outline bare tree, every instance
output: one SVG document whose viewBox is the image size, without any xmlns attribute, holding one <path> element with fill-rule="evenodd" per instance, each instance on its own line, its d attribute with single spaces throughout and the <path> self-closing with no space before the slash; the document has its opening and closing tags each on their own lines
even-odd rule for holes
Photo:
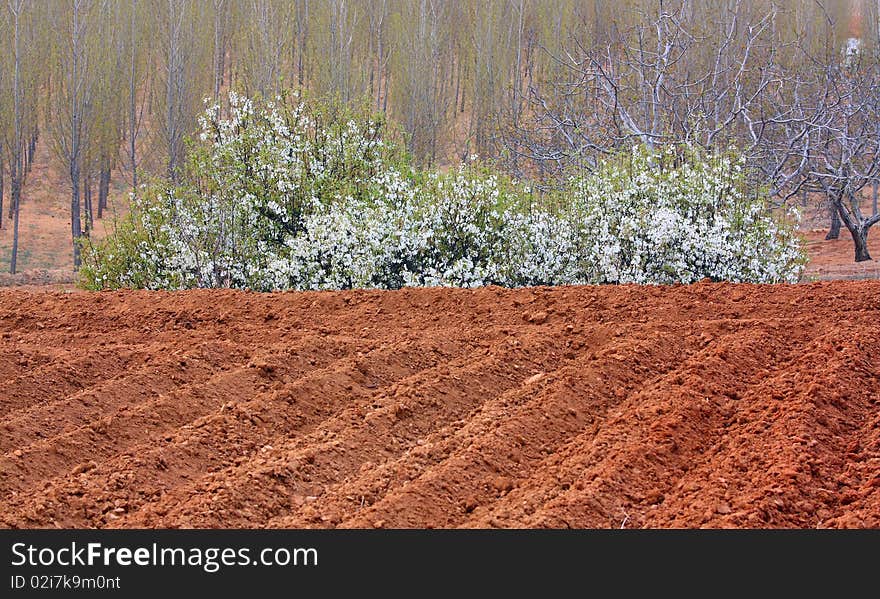
<svg viewBox="0 0 880 599">
<path fill-rule="evenodd" d="M 186 136 L 194 129 L 197 113 L 201 106 L 202 94 L 207 92 L 211 73 L 205 64 L 210 64 L 210 57 L 206 61 L 205 51 L 211 47 L 206 44 L 200 44 L 206 36 L 201 36 L 200 27 L 207 27 L 198 12 L 208 6 L 191 0 L 163 0 L 159 17 L 160 31 L 161 93 L 157 95 L 161 112 L 160 132 L 167 156 L 167 174 L 170 179 L 177 180 L 184 155 Z"/>
<path fill-rule="evenodd" d="M 298 84 L 300 88 L 304 87 L 308 78 L 305 71 L 308 67 L 309 41 L 310 5 L 310 0 L 303 0 L 295 5 L 295 15 L 296 43 L 294 47 L 297 53 L 297 60 L 294 60 Z"/>
<path fill-rule="evenodd" d="M 264 96 L 277 94 L 280 90 L 285 57 L 289 55 L 289 48 L 292 43 L 289 6 L 287 2 L 275 0 L 252 0 L 248 7 L 244 21 L 247 25 L 244 38 L 245 45 L 240 50 L 245 91 L 249 93 L 257 92 Z"/>
<path fill-rule="evenodd" d="M 145 30 L 143 23 L 145 17 L 143 3 L 139 0 L 131 0 L 128 6 L 127 23 L 120 23 L 120 28 L 125 27 L 127 35 L 119 35 L 121 52 L 126 56 L 126 64 L 120 67 L 125 69 L 127 114 L 126 115 L 126 162 L 130 171 L 132 192 L 136 194 L 138 186 L 138 172 L 140 168 L 140 161 L 138 153 L 138 142 L 140 138 L 145 112 L 147 92 L 147 81 L 145 65 L 147 58 L 146 44 L 142 43 L 142 34 Z"/>
<path fill-rule="evenodd" d="M 880 139 L 877 135 L 876 124 L 880 118 L 880 66 L 875 62 L 865 64 L 867 57 L 855 56 L 840 66 L 832 64 L 827 66 L 820 102 L 824 104 L 824 121 L 816 126 L 813 135 L 815 139 L 811 149 L 809 175 L 823 191 L 853 239 L 856 262 L 871 260 L 867 244 L 868 231 L 880 218 L 879 214 L 863 215 L 861 207 L 861 191 L 877 179 L 880 169 Z"/>
<path fill-rule="evenodd" d="M 71 187 L 71 227 L 74 267 L 78 268 L 80 264 L 80 254 L 79 239 L 83 233 L 81 219 L 81 191 L 84 148 L 88 133 L 89 120 L 88 115 L 92 105 L 94 87 L 92 55 L 88 38 L 93 1 L 89 0 L 69 0 L 61 14 L 59 29 L 63 34 L 64 47 L 60 54 L 61 71 L 54 94 L 57 103 L 53 110 L 52 130 L 56 152 L 67 168 Z"/>
<path fill-rule="evenodd" d="M 13 118 L 12 135 L 8 137 L 3 145 L 8 150 L 8 157 L 11 187 L 11 201 L 13 224 L 13 237 L 10 264 L 10 273 L 15 274 L 17 270 L 21 191 L 25 174 L 23 166 L 23 117 L 22 82 L 22 69 L 23 55 L 21 43 L 25 5 L 23 0 L 8 0 L 7 5 L 11 31 L 13 39 L 12 60 L 12 112 Z"/>
<path fill-rule="evenodd" d="M 212 58 L 213 64 L 212 68 L 213 78 L 213 94 L 214 98 L 219 98 L 220 91 L 225 79 L 226 67 L 226 60 L 229 32 L 229 6 L 227 0 L 213 0 L 213 51 Z"/>
<path fill-rule="evenodd" d="M 96 33 L 99 40 L 99 58 L 95 107 L 93 112 L 95 119 L 93 141 L 94 167 L 97 173 L 97 196 L 96 216 L 100 219 L 107 207 L 112 173 L 120 159 L 120 147 L 125 135 L 125 96 L 120 91 L 125 89 L 128 62 L 126 58 L 125 35 L 128 23 L 127 10 L 128 4 L 101 0 L 97 13 L 99 21 Z"/>
<path fill-rule="evenodd" d="M 771 35 L 770 27 L 776 15 L 771 4 L 764 13 L 750 14 L 741 0 L 729 0 L 709 16 L 705 7 L 686 1 L 661 3 L 630 26 L 614 25 L 599 44 L 585 37 L 586 28 L 571 36 L 568 48 L 550 57 L 559 67 L 559 78 L 530 86 L 528 92 L 533 120 L 508 133 L 507 148 L 538 163 L 540 172 L 557 173 L 571 165 L 592 168 L 602 156 L 637 143 L 652 147 L 670 142 L 682 142 L 706 148 L 722 148 L 737 140 L 756 147 L 765 132 L 756 126 L 745 136 L 750 113 L 760 114 L 761 122 L 769 119 L 762 102 L 784 76 L 772 67 L 778 43 Z"/>
<path fill-rule="evenodd" d="M 395 49 L 395 73 L 392 77 L 392 93 L 395 98 L 394 107 L 410 136 L 409 147 L 414 154 L 428 161 L 435 161 L 439 148 L 439 132 L 447 122 L 452 106 L 450 100 L 450 76 L 452 62 L 450 58 L 449 29 L 446 25 L 449 5 L 437 0 L 420 0 L 414 26 L 410 28 L 404 25 L 405 21 L 396 20 L 399 42 Z"/>
<path fill-rule="evenodd" d="M 391 51 L 387 38 L 387 28 L 388 4 L 387 0 L 372 0 L 370 7 L 370 39 L 369 43 L 370 49 L 368 56 L 375 66 L 371 65 L 369 80 L 369 89 L 371 96 L 375 97 L 375 110 L 384 112 L 387 105 L 388 67 Z"/>
</svg>

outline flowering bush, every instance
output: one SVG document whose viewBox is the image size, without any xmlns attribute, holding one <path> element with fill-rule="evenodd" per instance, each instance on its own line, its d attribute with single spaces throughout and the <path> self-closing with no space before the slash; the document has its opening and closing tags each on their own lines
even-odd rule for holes
<svg viewBox="0 0 880 599">
<path fill-rule="evenodd" d="M 805 261 L 794 227 L 771 214 L 764 200 L 750 192 L 742 160 L 729 155 L 706 156 L 695 150 L 670 147 L 658 154 L 637 146 L 631 153 L 606 162 L 593 174 L 571 179 L 570 216 L 578 250 L 581 275 L 590 283 L 687 283 L 706 278 L 738 282 L 796 282 L 801 275 Z"/>
<path fill-rule="evenodd" d="M 97 246 L 86 243 L 81 281 L 89 288 L 144 287 L 155 288 L 228 287 L 266 289 L 308 286 L 315 279 L 308 268 L 298 268 L 294 252 L 313 231 L 328 210 L 369 202 L 379 194 L 405 193 L 409 177 L 399 174 L 395 165 L 406 165 L 394 146 L 382 142 L 383 121 L 337 108 L 296 103 L 291 107 L 283 98 L 257 108 L 251 100 L 231 92 L 225 118 L 219 105 L 210 105 L 200 119 L 199 142 L 191 148 L 180 185 L 157 181 L 143 188 L 140 196 L 133 200 L 131 215 L 118 225 L 115 234 Z"/>
<path fill-rule="evenodd" d="M 231 93 L 226 118 L 218 105 L 209 106 L 201 119 L 200 140 L 191 149 L 181 184 L 156 181 L 144 187 L 115 233 L 96 245 L 85 242 L 81 282 L 86 288 L 146 288 L 233 287 L 259 290 L 377 288 L 443 285 L 449 286 L 688 282 L 707 277 L 719 280 L 772 282 L 797 280 L 804 261 L 793 229 L 770 216 L 762 201 L 748 195 L 742 164 L 728 156 L 705 157 L 685 150 L 653 154 L 637 147 L 632 154 L 609 161 L 591 175 L 574 177 L 557 210 L 529 208 L 524 187 L 474 162 L 445 174 L 415 172 L 394 145 L 382 139 L 383 122 L 371 116 L 280 100 L 256 107 L 251 100 Z"/>
</svg>

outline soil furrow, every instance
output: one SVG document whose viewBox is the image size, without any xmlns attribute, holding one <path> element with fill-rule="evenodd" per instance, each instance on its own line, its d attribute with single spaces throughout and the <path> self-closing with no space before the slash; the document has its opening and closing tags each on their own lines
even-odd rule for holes
<svg viewBox="0 0 880 599">
<path fill-rule="evenodd" d="M 774 286 L 719 284 L 498 289 L 422 289 L 264 294 L 230 291 L 71 293 L 30 289 L 0 291 L 0 527 L 773 527 L 880 527 L 880 281 L 838 281 Z"/>
</svg>

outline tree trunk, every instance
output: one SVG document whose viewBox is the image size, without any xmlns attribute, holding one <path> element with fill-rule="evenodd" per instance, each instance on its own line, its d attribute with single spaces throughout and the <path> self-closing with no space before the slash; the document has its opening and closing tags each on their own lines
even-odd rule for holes
<svg viewBox="0 0 880 599">
<path fill-rule="evenodd" d="M 107 166 L 103 166 L 100 172 L 99 185 L 98 209 L 97 214 L 99 219 L 103 217 L 103 212 L 107 207 L 107 203 L 109 192 L 109 187 L 111 176 L 111 169 Z"/>
<path fill-rule="evenodd" d="M 71 197 L 71 228 L 73 244 L 73 250 L 74 267 L 77 271 L 81 262 L 79 242 L 79 238 L 82 236 L 80 206 L 79 170 L 74 167 L 71 171 L 72 192 Z"/>
<path fill-rule="evenodd" d="M 14 177 L 12 184 L 12 200 L 11 204 L 13 207 L 13 240 L 10 264 L 10 274 L 16 274 L 17 270 L 17 261 L 19 234 L 19 218 L 20 184 L 17 184 Z"/>
<path fill-rule="evenodd" d="M 833 202 L 830 207 L 831 215 L 831 221 L 830 228 L 825 238 L 827 240 L 831 240 L 838 239 L 839 237 L 841 225 L 841 220 L 836 206 Z"/>
<path fill-rule="evenodd" d="M 87 174 L 84 178 L 83 197 L 83 205 L 85 214 L 84 229 L 84 236 L 89 237 L 94 224 L 94 215 L 92 197 L 92 179 L 91 174 Z"/>
<path fill-rule="evenodd" d="M 878 195 L 880 195 L 880 182 L 874 181 L 872 184 L 872 214 L 877 216 L 878 212 Z"/>
<path fill-rule="evenodd" d="M 872 260 L 868 250 L 867 239 L 868 231 L 869 231 L 868 227 L 861 226 L 850 231 L 852 237 L 854 242 L 855 250 L 855 263 Z"/>
<path fill-rule="evenodd" d="M 13 11 L 14 19 L 14 64 L 13 87 L 13 105 L 14 139 L 11 147 L 12 153 L 9 166 L 12 191 L 12 200 L 11 205 L 13 221 L 13 241 L 10 264 L 10 273 L 15 275 L 17 267 L 18 239 L 19 227 L 19 203 L 23 176 L 22 171 L 22 119 L 20 83 L 21 57 L 19 19 L 23 4 L 19 1 Z M 8 8 L 12 9 L 13 5 L 11 1 Z"/>
<path fill-rule="evenodd" d="M 383 74 L 384 66 L 383 62 L 384 50 L 384 45 L 382 33 L 382 25 L 380 21 L 379 29 L 377 31 L 378 59 L 377 60 L 376 77 L 377 81 L 376 86 L 376 110 L 379 111 L 381 106 L 381 101 L 383 82 Z"/>
<path fill-rule="evenodd" d="M 129 148 L 132 179 L 132 191 L 136 194 L 137 186 L 137 159 L 136 152 L 137 118 L 136 106 L 137 100 L 136 77 L 136 44 L 137 42 L 135 20 L 136 15 L 133 5 L 131 16 L 130 32 L 131 34 L 131 51 L 130 60 L 129 83 Z"/>
<path fill-rule="evenodd" d="M 10 167 L 10 181 L 11 185 L 12 197 L 8 207 L 8 218 L 11 219 L 13 218 L 15 210 L 14 198 L 15 192 L 15 179 L 16 175 L 14 171 Z"/>
<path fill-rule="evenodd" d="M 35 131 L 31 136 L 28 144 L 27 155 L 27 169 L 28 173 L 30 172 L 33 162 L 35 154 L 37 138 L 37 132 Z"/>
<path fill-rule="evenodd" d="M 855 199 L 851 193 L 848 196 L 853 208 L 852 212 L 848 209 L 843 201 L 843 194 L 838 195 L 835 199 L 835 207 L 839 217 L 850 233 L 854 243 L 855 254 L 854 258 L 856 263 L 872 260 L 868 250 L 867 238 L 870 227 L 880 221 L 880 216 L 873 216 L 866 219 L 862 217 L 858 209 Z"/>
<path fill-rule="evenodd" d="M 4 176 L 4 163 L 1 154 L 0 157 L 0 229 L 2 229 L 3 223 L 3 213 L 4 189 L 4 185 L 5 181 Z"/>
<path fill-rule="evenodd" d="M 459 112 L 464 114 L 465 110 L 465 91 L 466 91 L 464 86 L 462 86 L 461 90 L 460 107 Z M 466 81 L 468 76 L 467 66 L 465 65 L 464 77 Z"/>
<path fill-rule="evenodd" d="M 215 11 L 214 18 L 214 44 L 213 53 L 214 67 L 213 71 L 214 83 L 214 93 L 213 98 L 218 100 L 221 85 L 220 66 L 220 4 L 215 1 L 214 6 Z M 99 211 L 100 209 L 100 200 L 99 202 Z"/>
</svg>

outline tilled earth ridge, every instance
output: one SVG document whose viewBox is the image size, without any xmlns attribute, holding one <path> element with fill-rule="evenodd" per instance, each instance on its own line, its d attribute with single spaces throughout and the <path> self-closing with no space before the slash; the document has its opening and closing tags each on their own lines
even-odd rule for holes
<svg viewBox="0 0 880 599">
<path fill-rule="evenodd" d="M 623 286 L 461 290 L 449 289 L 262 294 L 228 291 L 75 293 L 32 289 L 0 291 L 0 527 L 285 527 L 570 527 L 574 528 L 765 527 L 880 527 L 880 281 L 837 281 L 797 285 L 700 284 L 668 287 Z"/>
</svg>

